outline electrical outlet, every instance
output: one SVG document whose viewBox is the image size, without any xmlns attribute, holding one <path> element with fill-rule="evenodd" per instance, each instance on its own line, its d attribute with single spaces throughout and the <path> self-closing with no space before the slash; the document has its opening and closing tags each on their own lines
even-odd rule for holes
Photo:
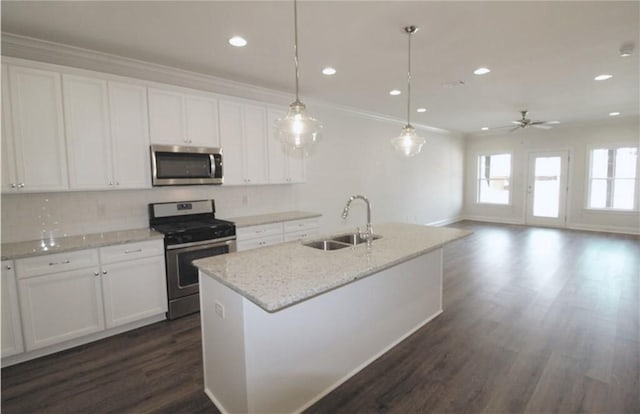
<svg viewBox="0 0 640 414">
<path fill-rule="evenodd" d="M 215 313 L 222 319 L 226 318 L 225 317 L 225 309 L 223 305 L 219 302 L 217 300 L 214 304 Z"/>
</svg>

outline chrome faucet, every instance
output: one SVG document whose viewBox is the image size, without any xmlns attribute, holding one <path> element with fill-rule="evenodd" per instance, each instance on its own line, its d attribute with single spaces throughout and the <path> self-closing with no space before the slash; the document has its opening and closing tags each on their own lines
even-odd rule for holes
<svg viewBox="0 0 640 414">
<path fill-rule="evenodd" d="M 367 246 L 371 247 L 373 239 L 373 232 L 371 220 L 371 204 L 367 197 L 360 195 L 354 195 L 349 198 L 346 205 L 343 210 L 342 214 L 342 218 L 345 219 L 348 217 L 350 206 L 353 201 L 357 199 L 363 200 L 367 205 L 367 218 L 366 231 L 361 233 L 358 227 L 357 231 L 360 237 L 364 238 L 367 242 Z"/>
</svg>

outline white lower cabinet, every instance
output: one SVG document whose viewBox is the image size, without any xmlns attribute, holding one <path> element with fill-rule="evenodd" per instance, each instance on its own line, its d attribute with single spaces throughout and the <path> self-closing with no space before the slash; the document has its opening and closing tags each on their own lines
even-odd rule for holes
<svg viewBox="0 0 640 414">
<path fill-rule="evenodd" d="M 163 313 L 167 311 L 167 304 L 164 256 L 162 255 L 118 261 L 118 257 L 112 254 L 117 245 L 112 247 L 101 249 L 101 267 L 106 327 L 111 328 Z M 159 251 L 163 254 L 162 243 L 159 243 L 159 249 L 146 242 L 135 249 L 124 249 L 120 260 L 128 259 L 127 254 L 144 254 L 145 247 L 150 252 Z M 106 255 L 105 250 L 110 250 Z M 112 256 L 106 260 L 106 256 Z"/>
<path fill-rule="evenodd" d="M 18 285 L 25 341 L 27 352 L 94 333 L 104 329 L 104 321 L 101 285 L 96 263 L 95 267 L 37 276 L 19 280 Z"/>
<path fill-rule="evenodd" d="M 16 260 L 16 276 L 18 280 L 17 296 L 20 301 L 20 313 L 26 351 L 36 350 L 165 313 L 167 309 L 163 240 L 158 239 L 146 241 Z M 5 305 L 11 302 L 5 300 L 5 278 L 4 269 L 8 264 L 3 263 L 3 357 L 5 357 L 5 340 L 9 341 L 11 337 L 5 337 Z"/>
<path fill-rule="evenodd" d="M 2 269 L 1 274 L 2 284 L 1 321 L 2 325 L 1 336 L 1 352 L 3 358 L 20 353 L 24 351 L 21 325 L 20 318 L 20 313 L 17 296 L 17 290 L 14 265 L 13 267 L 13 261 L 2 261 Z"/>
</svg>

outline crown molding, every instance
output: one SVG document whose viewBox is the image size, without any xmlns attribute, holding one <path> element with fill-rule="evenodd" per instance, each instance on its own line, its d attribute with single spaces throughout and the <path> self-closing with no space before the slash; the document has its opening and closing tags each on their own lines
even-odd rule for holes
<svg viewBox="0 0 640 414">
<path fill-rule="evenodd" d="M 30 60 L 89 70 L 173 85 L 277 104 L 288 105 L 292 99 L 293 94 L 213 76 L 126 57 L 34 38 L 6 32 L 2 32 L 2 55 L 21 59 Z M 386 115 L 315 99 L 307 98 L 308 103 L 374 120 L 404 125 L 402 120 Z M 414 127 L 430 132 L 451 136 L 462 137 L 460 133 L 421 124 L 413 123 Z"/>
</svg>

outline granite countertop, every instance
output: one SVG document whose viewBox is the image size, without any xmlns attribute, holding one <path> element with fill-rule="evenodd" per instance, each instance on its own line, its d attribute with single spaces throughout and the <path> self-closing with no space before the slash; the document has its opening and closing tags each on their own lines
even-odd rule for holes
<svg viewBox="0 0 640 414">
<path fill-rule="evenodd" d="M 424 254 L 455 240 L 468 236 L 472 233 L 466 230 L 442 227 L 433 227 L 408 224 L 388 223 L 374 226 L 374 233 L 383 237 L 374 241 L 371 248 L 367 248 L 366 243 L 333 251 L 324 251 L 302 245 L 300 241 L 287 243 L 195 260 L 194 264 L 203 272 L 229 287 L 268 312 L 274 312 L 341 286 Z"/>
<path fill-rule="evenodd" d="M 106 232 L 75 236 L 69 236 L 43 240 L 38 240 L 10 243 L 3 243 L 1 247 L 1 259 L 6 260 L 72 251 L 127 243 L 155 239 L 163 239 L 164 235 L 148 228 Z"/>
<path fill-rule="evenodd" d="M 227 220 L 234 222 L 237 228 L 264 224 L 305 219 L 318 217 L 322 214 L 300 211 L 289 211 L 287 212 L 283 212 L 266 214 L 246 216 L 230 218 L 224 218 Z"/>
</svg>

